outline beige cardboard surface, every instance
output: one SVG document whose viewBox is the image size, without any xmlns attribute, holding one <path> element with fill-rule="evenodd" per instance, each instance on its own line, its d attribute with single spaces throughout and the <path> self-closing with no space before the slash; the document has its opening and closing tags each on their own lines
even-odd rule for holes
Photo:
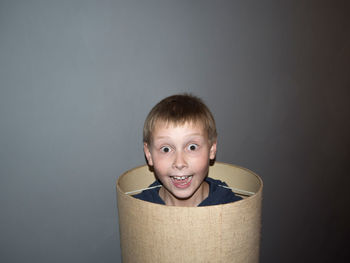
<svg viewBox="0 0 350 263">
<path fill-rule="evenodd" d="M 202 207 L 175 207 L 156 204 L 136 199 L 124 193 L 145 188 L 155 180 L 154 175 L 149 171 L 147 166 L 143 166 L 130 170 L 119 177 L 117 183 L 117 197 L 121 246 L 123 262 L 248 262 L 259 262 L 259 254 L 261 219 L 262 181 L 257 175 L 247 169 L 232 165 L 217 162 L 211 167 L 208 176 L 225 181 L 229 186 L 256 193 L 251 196 L 247 197 L 240 201 L 227 204 Z"/>
</svg>

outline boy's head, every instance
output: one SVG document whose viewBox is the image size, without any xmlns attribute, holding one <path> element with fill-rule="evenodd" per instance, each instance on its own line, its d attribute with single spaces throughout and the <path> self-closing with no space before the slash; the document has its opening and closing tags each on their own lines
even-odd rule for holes
<svg viewBox="0 0 350 263">
<path fill-rule="evenodd" d="M 144 151 L 149 165 L 153 167 L 156 177 L 161 181 L 163 186 L 159 191 L 159 195 L 167 205 L 186 206 L 196 206 L 209 195 L 209 185 L 204 181 L 208 174 L 210 160 L 215 159 L 216 151 L 216 140 L 217 136 L 214 118 L 204 103 L 198 98 L 191 95 L 183 94 L 185 95 L 176 95 L 168 97 L 159 102 L 151 111 L 146 119 L 144 127 Z"/>
<path fill-rule="evenodd" d="M 207 106 L 203 103 L 201 99 L 195 96 L 187 94 L 176 95 L 170 96 L 162 100 L 152 108 L 145 121 L 143 132 L 143 139 L 144 143 L 150 144 L 152 140 L 152 133 L 157 123 L 162 123 L 175 126 L 182 125 L 186 123 L 191 123 L 197 125 L 202 125 L 206 132 L 210 143 L 216 142 L 217 136 L 217 132 L 214 118 Z"/>
</svg>

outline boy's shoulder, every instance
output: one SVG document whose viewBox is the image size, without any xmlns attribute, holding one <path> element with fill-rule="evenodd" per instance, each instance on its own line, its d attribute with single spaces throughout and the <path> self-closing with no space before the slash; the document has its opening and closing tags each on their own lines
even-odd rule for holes
<svg viewBox="0 0 350 263">
<path fill-rule="evenodd" d="M 207 198 L 202 201 L 199 205 L 200 206 L 206 206 L 224 204 L 233 202 L 238 201 L 242 199 L 241 197 L 236 195 L 231 189 L 225 187 L 229 187 L 226 183 L 219 180 L 208 177 L 204 180 L 209 184 L 209 194 Z"/>
<path fill-rule="evenodd" d="M 159 194 L 159 190 L 161 185 L 161 183 L 157 180 L 150 185 L 149 186 L 150 189 L 144 190 L 140 193 L 132 196 L 134 197 L 141 200 L 159 204 L 161 204 L 165 205 L 164 201 L 160 198 Z M 158 186 L 160 187 L 157 187 Z"/>
</svg>

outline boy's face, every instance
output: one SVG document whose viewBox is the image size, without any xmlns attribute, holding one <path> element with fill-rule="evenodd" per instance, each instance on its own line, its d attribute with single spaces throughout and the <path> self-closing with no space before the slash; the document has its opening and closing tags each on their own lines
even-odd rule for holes
<svg viewBox="0 0 350 263">
<path fill-rule="evenodd" d="M 204 181 L 208 173 L 210 159 L 214 159 L 216 154 L 216 142 L 210 144 L 207 133 L 202 125 L 194 125 L 190 122 L 180 126 L 175 126 L 171 124 L 167 125 L 163 122 L 157 122 L 152 134 L 152 141 L 150 145 L 144 144 L 144 151 L 149 165 L 153 166 L 156 176 L 162 182 L 164 190 L 159 194 L 164 200 L 166 204 L 192 206 L 198 205 L 208 194 L 209 187 Z"/>
</svg>

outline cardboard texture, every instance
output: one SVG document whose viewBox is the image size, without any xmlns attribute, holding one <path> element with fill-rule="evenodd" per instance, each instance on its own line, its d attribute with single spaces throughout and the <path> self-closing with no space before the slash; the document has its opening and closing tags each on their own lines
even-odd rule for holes
<svg viewBox="0 0 350 263">
<path fill-rule="evenodd" d="M 200 207 L 177 207 L 161 205 L 139 200 L 124 193 L 148 187 L 155 179 L 153 173 L 145 166 L 139 167 L 126 172 L 117 179 L 117 195 L 121 246 L 123 262 L 165 262 L 224 262 L 257 263 L 259 259 L 260 233 L 261 227 L 261 207 L 263 183 L 259 176 L 245 168 L 223 163 L 216 162 L 210 169 L 209 176 L 223 181 L 232 187 L 256 193 L 237 202 L 220 205 Z"/>
</svg>

